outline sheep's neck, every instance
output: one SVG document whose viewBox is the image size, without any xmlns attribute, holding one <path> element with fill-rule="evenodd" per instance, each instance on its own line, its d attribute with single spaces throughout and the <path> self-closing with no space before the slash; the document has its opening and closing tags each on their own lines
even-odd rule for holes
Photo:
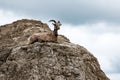
<svg viewBox="0 0 120 80">
<path fill-rule="evenodd" d="M 53 32 L 56 37 L 58 36 L 58 32 L 57 29 L 53 29 L 55 30 Z"/>
</svg>

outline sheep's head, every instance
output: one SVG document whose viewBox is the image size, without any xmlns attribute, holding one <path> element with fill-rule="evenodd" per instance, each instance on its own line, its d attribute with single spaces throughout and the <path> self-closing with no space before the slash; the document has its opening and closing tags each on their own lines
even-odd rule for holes
<svg viewBox="0 0 120 80">
<path fill-rule="evenodd" d="M 52 23 L 57 31 L 58 30 L 59 30 L 61 25 L 62 25 L 59 20 L 58 22 L 54 20 L 50 20 L 49 22 L 54 22 Z"/>
</svg>

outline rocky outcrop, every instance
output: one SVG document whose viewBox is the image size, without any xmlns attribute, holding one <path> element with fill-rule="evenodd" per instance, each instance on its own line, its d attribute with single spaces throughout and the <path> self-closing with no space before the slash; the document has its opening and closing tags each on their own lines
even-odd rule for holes
<svg viewBox="0 0 120 80">
<path fill-rule="evenodd" d="M 83 47 L 79 45 L 74 44 L 66 41 L 69 41 L 64 36 L 61 38 L 58 40 L 62 41 L 57 43 L 47 42 L 43 43 L 37 42 L 34 43 L 29 45 L 25 44 L 26 39 L 30 36 L 29 35 L 37 31 L 51 31 L 47 25 L 47 24 L 41 23 L 40 21 L 30 20 L 20 20 L 22 21 L 18 21 L 11 24 L 5 25 L 0 27 L 1 32 L 0 33 L 1 38 L 0 39 L 0 43 L 2 44 L 0 47 L 0 80 L 109 80 L 102 70 L 101 69 L 99 64 L 96 58 L 88 51 Z M 42 28 L 40 25 L 46 25 L 46 26 Z M 19 29 L 16 29 L 16 25 L 17 27 Z M 39 30 L 35 28 L 39 28 L 40 28 Z M 63 37 L 64 37 L 64 39 L 62 39 Z M 34 25 L 35 27 L 32 26 Z M 13 27 L 14 29 L 11 28 Z M 3 37 L 4 35 L 4 39 Z"/>
<path fill-rule="evenodd" d="M 46 32 L 50 34 L 54 34 L 53 33 L 52 31 L 46 23 L 41 23 L 43 22 L 35 20 L 21 19 L 23 20 L 19 20 L 14 22 L 13 23 L 1 26 L 0 27 L 0 42 L 1 46 L 8 45 L 23 45 L 27 43 L 28 41 L 28 39 L 32 34 L 37 33 L 46 33 Z M 57 35 L 59 36 L 58 43 L 70 42 L 69 39 L 68 40 L 65 36 Z"/>
</svg>

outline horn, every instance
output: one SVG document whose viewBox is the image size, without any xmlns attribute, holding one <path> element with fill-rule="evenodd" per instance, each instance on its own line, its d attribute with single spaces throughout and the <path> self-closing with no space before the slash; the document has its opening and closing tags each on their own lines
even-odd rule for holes
<svg viewBox="0 0 120 80">
<path fill-rule="evenodd" d="M 57 23 L 55 20 L 49 20 L 49 22 L 52 22 Z"/>
</svg>

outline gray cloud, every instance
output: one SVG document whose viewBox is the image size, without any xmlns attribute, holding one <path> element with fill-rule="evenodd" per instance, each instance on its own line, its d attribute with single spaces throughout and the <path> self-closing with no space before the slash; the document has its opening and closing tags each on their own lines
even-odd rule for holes
<svg viewBox="0 0 120 80">
<path fill-rule="evenodd" d="M 114 73 L 120 73 L 120 66 L 119 62 L 120 56 L 116 56 L 116 58 L 113 58 L 111 61 L 111 63 L 114 67 L 114 71 L 111 72 Z"/>
<path fill-rule="evenodd" d="M 117 25 L 111 25 L 104 23 L 99 23 L 97 24 L 92 24 L 94 25 L 89 24 L 85 25 L 75 26 L 73 28 L 73 25 L 62 25 L 64 26 L 60 28 L 63 29 L 58 32 L 61 34 L 63 34 L 68 37 L 71 41 L 72 42 L 78 44 L 79 44 L 85 47 L 96 56 L 98 60 L 103 71 L 107 74 L 118 73 L 120 74 L 120 63 L 119 65 L 120 53 L 119 55 L 120 49 L 119 50 L 120 44 L 120 27 L 118 27 L 119 25 L 115 26 Z"/>
<path fill-rule="evenodd" d="M 120 11 L 119 0 L 98 0 L 100 1 L 92 0 L 70 0 L 72 1 L 64 0 L 32 0 L 14 0 L 10 1 L 6 0 L 1 0 L 0 3 L 0 8 L 5 9 L 11 10 L 17 13 L 22 14 L 27 14 L 32 16 L 36 18 L 47 18 L 45 19 L 53 18 L 62 20 L 64 22 L 73 24 L 86 23 L 95 22 L 99 21 L 114 22 L 119 23 L 120 21 Z"/>
</svg>

